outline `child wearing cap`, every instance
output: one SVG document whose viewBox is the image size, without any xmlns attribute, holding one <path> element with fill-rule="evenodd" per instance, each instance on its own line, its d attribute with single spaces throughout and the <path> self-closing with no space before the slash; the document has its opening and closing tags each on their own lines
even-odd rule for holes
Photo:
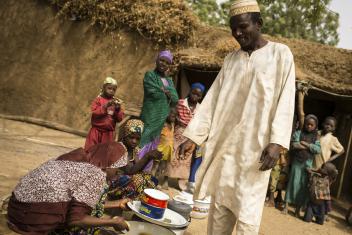
<svg viewBox="0 0 352 235">
<path fill-rule="evenodd" d="M 116 80 L 110 77 L 107 77 L 104 82 L 101 92 L 98 97 L 96 97 L 92 103 L 91 108 L 92 113 L 91 122 L 92 126 L 87 136 L 85 144 L 85 150 L 87 150 L 91 147 L 99 143 L 103 143 L 110 142 L 114 140 L 116 123 L 121 121 L 124 117 L 124 113 L 121 105 L 122 101 L 114 97 L 117 88 L 117 84 Z"/>
</svg>

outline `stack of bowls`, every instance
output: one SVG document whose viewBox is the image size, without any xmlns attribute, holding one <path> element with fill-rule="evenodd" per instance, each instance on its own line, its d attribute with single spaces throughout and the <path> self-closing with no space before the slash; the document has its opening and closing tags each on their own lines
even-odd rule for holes
<svg viewBox="0 0 352 235">
<path fill-rule="evenodd" d="M 168 195 L 158 190 L 154 189 L 144 189 L 144 194 L 141 200 L 141 205 L 139 209 L 140 213 L 154 219 L 162 219 L 166 210 L 169 197 Z"/>
</svg>

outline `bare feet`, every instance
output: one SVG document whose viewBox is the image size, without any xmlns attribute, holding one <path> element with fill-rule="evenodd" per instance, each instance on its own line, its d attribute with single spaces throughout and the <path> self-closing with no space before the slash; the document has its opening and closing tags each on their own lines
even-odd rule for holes
<svg viewBox="0 0 352 235">
<path fill-rule="evenodd" d="M 297 206 L 295 210 L 295 217 L 300 218 L 301 217 L 300 214 L 300 209 L 302 208 Z"/>
<path fill-rule="evenodd" d="M 272 200 L 267 200 L 269 201 L 265 202 L 265 206 L 268 207 L 275 207 L 275 202 Z"/>
<path fill-rule="evenodd" d="M 178 185 L 181 190 L 184 191 L 187 189 L 187 184 L 188 180 L 183 179 L 179 179 L 178 181 Z"/>
<path fill-rule="evenodd" d="M 288 213 L 288 210 L 286 206 L 285 209 L 284 207 L 281 213 L 285 215 L 289 214 Z"/>
</svg>

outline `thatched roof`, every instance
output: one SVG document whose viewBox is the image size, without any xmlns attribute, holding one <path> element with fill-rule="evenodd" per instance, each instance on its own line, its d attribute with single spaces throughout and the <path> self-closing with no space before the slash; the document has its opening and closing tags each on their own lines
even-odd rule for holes
<svg viewBox="0 0 352 235">
<path fill-rule="evenodd" d="M 87 20 L 93 25 L 98 25 L 105 31 L 113 31 L 122 27 L 127 27 L 136 31 L 142 36 L 149 39 L 158 44 L 178 44 L 188 40 L 192 33 L 195 27 L 199 24 L 198 19 L 188 7 L 183 0 L 131 0 L 127 1 L 123 0 L 101 0 L 97 1 L 77 0 L 47 0 L 59 9 L 58 16 L 61 16 L 77 20 Z"/>
<path fill-rule="evenodd" d="M 168 45 L 174 47 L 180 47 L 184 48 L 178 51 L 177 57 L 182 65 L 211 70 L 219 70 L 226 54 L 238 48 L 238 45 L 232 37 L 228 29 L 206 26 L 202 25 L 182 0 L 132 0 L 128 1 L 116 0 L 89 1 L 83 0 L 48 0 L 60 9 L 58 15 L 88 20 L 94 25 L 99 25 L 105 30 L 115 30 L 123 27 L 127 27 L 152 40 L 157 45 Z M 297 79 L 311 82 L 313 86 L 335 93 L 352 95 L 352 51 L 340 49 L 322 44 L 295 39 L 278 38 L 266 36 L 269 40 L 284 43 L 290 47 L 295 57 Z"/>
<path fill-rule="evenodd" d="M 295 59 L 297 80 L 309 81 L 314 86 L 321 89 L 339 94 L 352 95 L 352 51 L 303 40 L 272 37 L 267 35 L 265 37 L 269 40 L 283 43 L 289 46 L 293 53 Z M 186 47 L 178 52 L 181 65 L 207 70 L 220 70 L 224 57 L 230 52 L 239 48 L 237 42 L 233 39 L 229 30 L 222 28 L 204 26 L 198 28 L 194 35 L 192 47 Z"/>
</svg>

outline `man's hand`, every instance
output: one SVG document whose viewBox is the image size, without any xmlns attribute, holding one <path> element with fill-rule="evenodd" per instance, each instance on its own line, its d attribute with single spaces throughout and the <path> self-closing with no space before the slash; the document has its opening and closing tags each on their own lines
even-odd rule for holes
<svg viewBox="0 0 352 235">
<path fill-rule="evenodd" d="M 260 163 L 262 163 L 262 166 L 258 169 L 261 171 L 265 171 L 273 168 L 276 164 L 280 156 L 280 151 L 281 153 L 282 148 L 280 145 L 272 143 L 270 143 L 263 151 L 260 159 Z"/>
</svg>

